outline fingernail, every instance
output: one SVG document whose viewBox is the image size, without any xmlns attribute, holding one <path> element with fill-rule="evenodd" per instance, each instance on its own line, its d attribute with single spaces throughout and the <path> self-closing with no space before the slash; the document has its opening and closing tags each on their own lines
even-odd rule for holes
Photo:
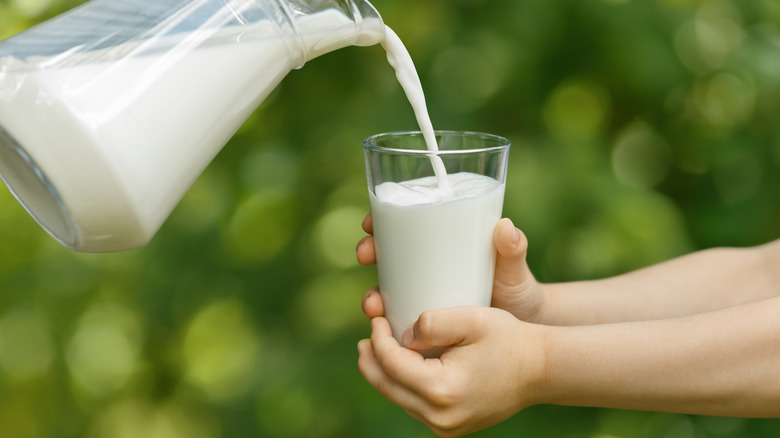
<svg viewBox="0 0 780 438">
<path fill-rule="evenodd" d="M 413 324 L 410 324 L 404 331 L 402 335 L 402 339 L 405 346 L 408 346 L 412 344 L 414 340 L 414 335 Z"/>
<path fill-rule="evenodd" d="M 511 220 L 512 219 L 505 218 L 501 220 L 507 225 L 503 225 L 506 226 L 512 226 L 514 229 L 514 233 L 513 244 L 517 244 L 520 239 L 520 231 L 517 227 L 516 228 Z"/>
</svg>

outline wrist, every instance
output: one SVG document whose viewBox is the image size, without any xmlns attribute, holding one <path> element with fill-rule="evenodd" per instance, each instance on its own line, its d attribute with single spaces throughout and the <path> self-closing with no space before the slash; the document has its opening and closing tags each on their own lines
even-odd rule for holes
<svg viewBox="0 0 780 438">
<path fill-rule="evenodd" d="M 537 352 L 539 365 L 535 374 L 532 399 L 534 404 L 571 405 L 592 406 L 586 401 L 591 387 L 589 382 L 593 368 L 593 359 L 603 366 L 599 359 L 594 358 L 594 354 L 598 357 L 604 358 L 604 354 L 598 354 L 596 346 L 591 344 L 593 331 L 591 326 L 565 326 L 539 325 L 534 327 L 537 333 L 538 345 L 534 348 Z M 603 369 L 594 372 L 600 373 Z"/>
<path fill-rule="evenodd" d="M 519 369 L 525 382 L 520 389 L 521 409 L 538 404 L 545 404 L 549 403 L 550 384 L 548 367 L 549 359 L 548 354 L 549 342 L 553 342 L 554 328 L 545 325 L 520 322 L 525 335 L 519 344 L 526 352 L 522 365 Z"/>
</svg>

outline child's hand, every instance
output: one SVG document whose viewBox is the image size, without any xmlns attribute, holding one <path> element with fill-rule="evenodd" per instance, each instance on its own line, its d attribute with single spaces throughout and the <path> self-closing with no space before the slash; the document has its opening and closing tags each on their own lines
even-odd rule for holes
<svg viewBox="0 0 780 438">
<path fill-rule="evenodd" d="M 543 381 L 544 367 L 541 326 L 524 323 L 503 310 L 484 307 L 460 307 L 426 312 L 402 336 L 408 349 L 400 346 L 393 336 L 386 319 L 379 317 L 372 319 L 372 338 L 360 341 L 358 367 L 365 379 L 390 401 L 400 406 L 412 417 L 422 422 L 439 436 L 459 436 L 496 424 L 535 402 L 536 390 Z M 426 350 L 438 346 L 446 346 L 439 359 L 425 359 L 414 350 Z"/>
<path fill-rule="evenodd" d="M 495 271 L 491 306 L 506 310 L 524 321 L 538 323 L 543 321 L 544 296 L 542 285 L 536 281 L 527 264 L 526 258 L 528 246 L 528 241 L 525 235 L 507 218 L 502 218 L 497 225 L 494 234 L 494 242 L 497 251 Z"/>
<path fill-rule="evenodd" d="M 541 284 L 537 282 L 527 265 L 526 258 L 528 242 L 524 234 L 512 224 L 511 220 L 504 218 L 497 224 L 494 236 L 494 241 L 497 251 L 496 266 L 491 306 L 509 311 L 519 319 L 530 322 L 541 322 L 543 315 L 544 296 Z M 365 314 L 371 319 L 383 315 L 383 307 L 378 288 L 374 287 L 366 292 L 363 299 L 362 306 Z M 373 236 L 365 236 L 358 244 L 356 248 L 357 260 L 364 265 L 376 264 L 376 255 Z M 362 224 L 363 229 L 369 234 L 373 234 L 373 225 L 371 215 L 367 214 Z"/>
</svg>

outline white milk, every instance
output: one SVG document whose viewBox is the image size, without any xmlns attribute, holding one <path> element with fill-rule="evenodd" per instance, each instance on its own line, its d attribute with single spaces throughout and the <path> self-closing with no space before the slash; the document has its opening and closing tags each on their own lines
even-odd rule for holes
<svg viewBox="0 0 780 438">
<path fill-rule="evenodd" d="M 11 58 L 0 59 L 0 133 L 15 139 L 54 184 L 72 220 L 64 220 L 52 201 L 37 212 L 36 220 L 62 234 L 65 245 L 84 251 L 113 251 L 138 247 L 147 243 L 198 176 L 251 113 L 291 69 L 316 56 L 339 47 L 376 44 L 383 38 L 382 31 L 356 36 L 354 24 L 337 11 L 326 11 L 301 18 L 296 24 L 299 31 L 308 38 L 302 41 L 303 53 L 295 53 L 299 43 L 292 37 L 273 36 L 274 26 L 254 28 L 248 35 L 229 35 L 226 45 L 214 31 L 196 31 L 169 42 L 178 48 L 161 54 L 145 54 L 120 58 L 113 62 L 84 62 L 97 54 L 87 53 L 65 67 L 59 58 L 35 59 L 26 71 L 24 62 Z M 21 160 L 6 148 L 0 156 L 8 164 L 5 173 L 12 173 Z M 111 48 L 112 53 L 130 53 L 144 45 Z M 34 197 L 40 205 L 48 191 L 41 189 Z M 26 175 L 27 185 L 34 183 L 32 175 Z M 65 222 L 77 224 L 66 229 Z"/>
<path fill-rule="evenodd" d="M 371 209 L 373 218 L 379 280 L 385 311 L 394 335 L 399 341 L 403 330 L 426 310 L 466 305 L 490 306 L 495 262 L 495 251 L 492 235 L 502 212 L 504 185 L 490 177 L 469 173 L 456 173 L 448 176 L 452 191 L 447 193 L 438 188 L 434 176 L 400 183 L 383 183 L 375 188 L 376 194 L 369 192 Z"/>
</svg>

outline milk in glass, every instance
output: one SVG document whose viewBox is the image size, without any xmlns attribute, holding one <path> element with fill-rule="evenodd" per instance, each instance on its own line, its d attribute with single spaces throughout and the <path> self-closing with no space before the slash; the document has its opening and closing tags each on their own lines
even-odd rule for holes
<svg viewBox="0 0 780 438">
<path fill-rule="evenodd" d="M 463 172 L 447 175 L 451 190 L 446 192 L 438 188 L 435 176 L 397 183 L 388 182 L 378 185 L 370 196 L 371 213 L 373 217 L 379 282 L 387 317 L 395 337 L 400 341 L 404 329 L 416 320 L 423 311 L 465 305 L 478 305 L 489 306 L 491 301 L 495 256 L 493 233 L 502 211 L 504 192 L 504 185 L 491 177 Z"/>
</svg>

